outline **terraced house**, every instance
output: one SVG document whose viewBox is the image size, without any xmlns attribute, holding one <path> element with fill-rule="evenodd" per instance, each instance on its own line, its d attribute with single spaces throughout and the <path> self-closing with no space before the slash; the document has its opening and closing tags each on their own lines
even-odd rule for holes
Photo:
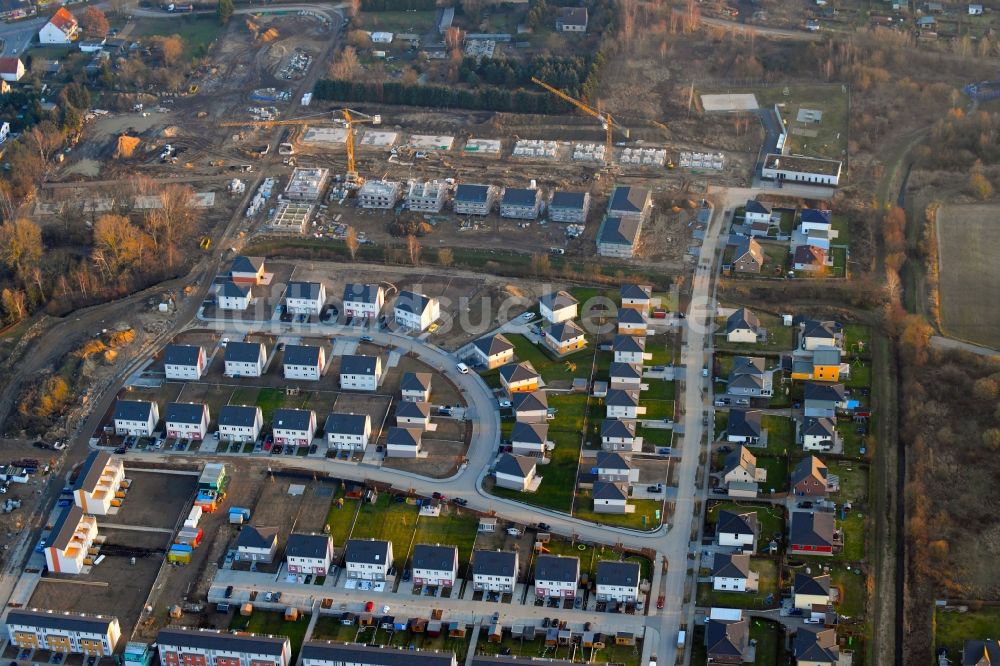
<svg viewBox="0 0 1000 666">
<path fill-rule="evenodd" d="M 175 403 L 167 404 L 165 419 L 166 434 L 168 438 L 200 441 L 204 439 L 207 433 L 210 417 L 208 406 L 204 404 L 194 403 Z"/>
<path fill-rule="evenodd" d="M 321 379 L 326 363 L 326 357 L 324 348 L 319 346 L 305 345 L 287 345 L 284 350 L 283 363 L 283 370 L 285 379 L 316 381 Z"/>
<path fill-rule="evenodd" d="M 288 637 L 259 636 L 254 634 L 236 634 L 206 629 L 193 629 L 170 627 L 159 631 L 156 638 L 157 647 L 161 663 L 165 666 L 289 666 L 291 647 Z"/>
<path fill-rule="evenodd" d="M 85 512 L 94 515 L 107 515 L 110 511 L 115 494 L 124 479 L 124 466 L 121 459 L 115 458 L 103 451 L 92 451 L 85 460 L 78 472 L 76 480 L 71 487 L 75 504 Z"/>
<path fill-rule="evenodd" d="M 218 421 L 219 437 L 223 441 L 255 442 L 260 435 L 263 423 L 262 411 L 260 407 L 239 405 L 225 405 L 220 410 Z"/>
<path fill-rule="evenodd" d="M 199 380 L 202 376 L 207 364 L 206 352 L 203 347 L 194 345 L 180 345 L 172 344 L 167 346 L 164 355 L 165 376 L 167 380 Z"/>
<path fill-rule="evenodd" d="M 98 534 L 97 522 L 94 516 L 85 514 L 79 506 L 73 505 L 64 510 L 56 522 L 49 536 L 49 541 L 44 551 L 47 567 L 52 573 L 81 574 L 86 566 L 85 560 L 89 557 L 88 550 L 93 544 Z"/>
<path fill-rule="evenodd" d="M 15 609 L 8 613 L 6 622 L 10 643 L 22 649 L 37 649 L 48 650 L 55 654 L 82 654 L 88 656 L 109 656 L 113 654 L 121 636 L 120 624 L 116 617 L 108 616 L 65 613 L 35 609 Z"/>
</svg>

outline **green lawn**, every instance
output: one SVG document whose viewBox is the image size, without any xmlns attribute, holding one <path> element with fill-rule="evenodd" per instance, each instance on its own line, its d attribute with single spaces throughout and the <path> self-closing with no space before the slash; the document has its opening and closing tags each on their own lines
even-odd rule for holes
<svg viewBox="0 0 1000 666">
<path fill-rule="evenodd" d="M 661 379 L 648 379 L 644 378 L 642 382 L 648 385 L 648 389 L 641 392 L 641 397 L 646 399 L 671 400 L 675 400 L 675 382 Z"/>
<path fill-rule="evenodd" d="M 832 247 L 830 251 L 833 261 L 833 265 L 829 275 L 835 277 L 845 277 L 846 273 L 847 249 L 844 247 Z"/>
<path fill-rule="evenodd" d="M 845 382 L 845 386 L 849 388 L 863 388 L 871 386 L 871 366 L 869 362 L 863 361 L 852 361 L 850 365 L 850 378 Z M 862 396 L 851 396 L 861 400 Z"/>
<path fill-rule="evenodd" d="M 779 213 L 780 217 L 779 227 L 782 234 L 786 235 L 790 235 L 794 229 L 795 221 L 795 212 L 790 210 L 784 210 Z"/>
<path fill-rule="evenodd" d="M 343 506 L 338 506 L 338 499 L 343 497 L 344 489 L 340 488 L 331 504 L 326 521 L 329 530 L 329 534 L 335 546 L 343 547 L 349 537 L 354 518 L 359 508 L 360 500 L 345 500 Z"/>
<path fill-rule="evenodd" d="M 784 633 L 780 625 L 776 622 L 754 618 L 750 618 L 750 638 L 756 642 L 756 652 L 754 664 L 758 666 L 773 666 L 780 663 L 786 663 L 784 653 Z"/>
<path fill-rule="evenodd" d="M 762 428 L 767 430 L 767 444 L 766 451 L 771 454 L 788 455 L 795 447 L 795 426 L 792 418 L 768 414 L 764 414 L 761 421 Z"/>
<path fill-rule="evenodd" d="M 168 21 L 157 19 L 144 20 L 140 19 L 129 37 L 138 38 L 152 36 L 167 36 L 178 35 L 183 39 L 185 47 L 184 52 L 189 61 L 205 56 L 212 42 L 216 40 L 221 31 L 222 27 L 217 18 L 213 16 L 205 17 L 191 15 L 175 17 Z"/>
<path fill-rule="evenodd" d="M 707 515 L 707 523 L 714 526 L 718 520 L 718 514 L 720 510 L 727 510 L 739 513 L 756 512 L 760 527 L 759 550 L 766 548 L 770 540 L 776 535 L 783 535 L 785 531 L 785 525 L 784 510 L 777 507 L 748 504 L 740 504 L 733 502 L 718 502 L 710 506 Z"/>
<path fill-rule="evenodd" d="M 868 466 L 864 463 L 839 460 L 827 460 L 829 474 L 839 476 L 841 491 L 832 495 L 832 499 L 840 504 L 847 500 L 856 503 L 867 499 L 869 478 Z"/>
<path fill-rule="evenodd" d="M 270 422 L 275 410 L 282 407 L 284 403 L 285 395 L 283 390 L 275 388 L 260 388 L 254 404 L 261 408 L 264 422 Z"/>
<path fill-rule="evenodd" d="M 434 638 L 424 633 L 415 634 L 408 631 L 390 632 L 381 629 L 342 625 L 337 616 L 323 616 L 318 619 L 312 635 L 313 640 L 328 640 L 344 642 L 358 642 L 381 646 L 412 647 L 423 650 L 434 650 L 452 652 L 462 660 L 468 651 L 468 639 L 449 638 L 445 636 Z"/>
<path fill-rule="evenodd" d="M 778 267 L 783 272 L 787 266 L 789 255 L 789 247 L 783 244 L 769 243 L 761 243 L 761 247 L 765 255 L 765 264 L 761 271 L 761 275 L 774 275 Z"/>
<path fill-rule="evenodd" d="M 291 664 L 295 660 L 303 641 L 305 633 L 309 623 L 309 616 L 304 614 L 300 615 L 297 621 L 285 621 L 283 613 L 255 610 L 251 616 L 245 617 L 239 614 L 235 614 L 230 624 L 230 630 L 243 631 L 265 635 L 287 636 L 291 644 Z"/>
<path fill-rule="evenodd" d="M 359 14 L 360 22 L 364 29 L 370 31 L 381 31 L 397 33 L 414 33 L 421 36 L 435 27 L 435 11 L 379 11 L 377 12 L 363 12 Z"/>
<path fill-rule="evenodd" d="M 550 428 L 549 437 L 555 444 L 550 463 L 538 468 L 538 473 L 543 479 L 536 493 L 524 493 L 509 489 L 496 487 L 491 491 L 495 495 L 512 499 L 532 505 L 549 508 L 567 513 L 571 511 L 576 483 L 576 477 L 581 445 L 580 431 L 563 431 Z"/>
<path fill-rule="evenodd" d="M 667 366 L 675 361 L 674 349 L 669 344 L 669 338 L 664 335 L 647 336 L 645 352 L 652 354 L 652 358 L 644 363 L 647 366 Z"/>
<path fill-rule="evenodd" d="M 477 516 L 456 506 L 449 505 L 442 508 L 441 516 L 435 517 L 418 517 L 414 544 L 444 544 L 458 546 L 460 563 L 469 562 L 476 537 L 479 520 Z"/>
<path fill-rule="evenodd" d="M 849 226 L 849 222 L 846 215 L 839 213 L 833 213 L 831 216 L 831 229 L 837 232 L 837 236 L 832 243 L 839 245 L 850 246 Z"/>
<path fill-rule="evenodd" d="M 757 592 L 714 591 L 711 583 L 699 583 L 697 593 L 699 606 L 756 609 L 776 608 L 780 600 L 777 563 L 773 560 L 764 558 L 751 558 L 750 570 L 759 573 L 759 583 Z M 766 604 L 768 595 L 772 595 L 771 604 Z"/>
<path fill-rule="evenodd" d="M 777 492 L 775 493 L 787 492 L 789 488 L 789 466 L 787 458 L 775 456 L 762 455 L 757 457 L 757 467 L 767 470 L 767 479 L 765 483 L 760 484 L 761 492 Z"/>
<path fill-rule="evenodd" d="M 546 545 L 547 551 L 553 554 L 570 557 L 576 557 L 580 558 L 581 574 L 587 574 L 593 580 L 598 562 L 606 560 L 621 560 L 620 553 L 616 552 L 611 545 L 600 544 L 595 546 L 581 543 L 571 543 L 562 539 L 553 539 Z M 633 561 L 640 564 L 642 578 L 650 579 L 652 563 L 648 559 L 636 555 L 627 557 L 625 561 Z"/>
<path fill-rule="evenodd" d="M 673 438 L 673 434 L 672 429 L 643 427 L 640 427 L 638 434 L 642 437 L 645 444 L 651 444 L 654 446 L 670 446 Z"/>
<path fill-rule="evenodd" d="M 727 317 L 720 317 L 716 318 L 716 324 L 721 335 L 716 337 L 716 350 L 753 355 L 754 352 L 760 352 L 764 351 L 773 353 L 789 350 L 794 347 L 794 328 L 784 326 L 780 317 L 767 313 L 754 310 L 760 321 L 761 327 L 767 330 L 767 343 L 728 343 L 724 336 Z"/>
<path fill-rule="evenodd" d="M 837 520 L 837 524 L 843 531 L 844 544 L 843 549 L 837 558 L 849 561 L 861 561 L 865 559 L 866 550 L 865 545 L 865 516 L 855 508 L 848 512 L 844 520 Z"/>
<path fill-rule="evenodd" d="M 837 426 L 837 430 L 840 434 L 844 442 L 844 455 L 849 457 L 862 458 L 860 450 L 864 443 L 864 437 L 856 432 L 857 427 L 852 421 L 848 420 L 847 421 L 839 422 Z M 866 451 L 866 455 L 870 455 L 870 451 Z"/>
<path fill-rule="evenodd" d="M 389 493 L 381 493 L 374 504 L 362 503 L 351 537 L 364 539 L 372 538 L 392 541 L 394 558 L 399 561 L 406 557 L 411 543 L 418 517 L 418 509 L 414 504 L 392 502 Z"/>
<path fill-rule="evenodd" d="M 950 612 L 937 609 L 934 616 L 935 638 L 935 646 L 940 647 L 947 647 L 953 659 L 955 655 L 960 655 L 964 641 L 968 639 L 977 639 L 996 638 L 1000 633 L 1000 607 L 985 607 L 980 609 L 970 610 L 966 613 Z"/>
<path fill-rule="evenodd" d="M 852 323 L 844 324 L 844 339 L 845 351 L 849 353 L 860 353 L 869 351 L 871 340 L 871 329 L 867 325 Z"/>
<path fill-rule="evenodd" d="M 714 417 L 714 440 L 716 441 L 727 432 L 728 422 L 729 416 L 727 411 L 716 411 Z"/>
<path fill-rule="evenodd" d="M 559 380 L 571 380 L 577 377 L 589 377 L 594 355 L 594 349 L 585 349 L 558 360 L 551 358 L 544 349 L 535 345 L 525 337 L 517 334 L 506 336 L 515 348 L 515 355 L 518 361 L 530 361 L 535 369 L 547 383 Z M 574 371 L 573 365 L 577 366 Z"/>
<path fill-rule="evenodd" d="M 640 400 L 640 405 L 647 408 L 645 414 L 640 416 L 640 418 L 650 420 L 665 420 L 672 419 L 674 415 L 674 401 L 670 400 L 652 400 L 644 398 Z M 645 396 L 644 392 L 641 396 Z"/>
<path fill-rule="evenodd" d="M 596 513 L 593 509 L 592 499 L 589 493 L 582 492 L 577 494 L 576 507 L 574 513 L 576 517 L 590 522 L 642 530 L 650 530 L 658 528 L 662 519 L 662 502 L 658 500 L 630 500 L 630 504 L 636 506 L 636 512 L 627 514 L 614 514 Z M 656 517 L 657 511 L 661 511 L 660 520 Z"/>
<path fill-rule="evenodd" d="M 865 612 L 865 604 L 867 593 L 865 576 L 843 566 L 833 565 L 830 569 L 831 580 L 832 586 L 838 588 L 840 592 L 840 600 L 837 605 L 838 613 L 853 618 L 862 618 Z"/>
</svg>

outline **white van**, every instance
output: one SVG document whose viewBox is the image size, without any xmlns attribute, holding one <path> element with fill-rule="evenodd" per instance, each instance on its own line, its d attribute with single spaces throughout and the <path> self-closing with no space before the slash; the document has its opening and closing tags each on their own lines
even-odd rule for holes
<svg viewBox="0 0 1000 666">
<path fill-rule="evenodd" d="M 470 370 L 468 366 L 464 363 L 458 363 L 456 367 L 461 374 L 468 374 Z"/>
</svg>

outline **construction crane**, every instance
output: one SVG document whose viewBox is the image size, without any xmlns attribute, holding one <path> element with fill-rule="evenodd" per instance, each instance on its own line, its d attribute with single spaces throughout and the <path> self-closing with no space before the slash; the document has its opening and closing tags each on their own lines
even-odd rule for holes
<svg viewBox="0 0 1000 666">
<path fill-rule="evenodd" d="M 595 109 L 537 78 L 531 77 L 533 82 L 559 98 L 600 121 L 606 133 L 606 141 L 605 160 L 606 166 L 610 168 L 613 162 L 613 129 L 616 127 L 624 133 L 625 137 L 629 138 L 629 130 L 616 123 L 610 113 Z"/>
</svg>

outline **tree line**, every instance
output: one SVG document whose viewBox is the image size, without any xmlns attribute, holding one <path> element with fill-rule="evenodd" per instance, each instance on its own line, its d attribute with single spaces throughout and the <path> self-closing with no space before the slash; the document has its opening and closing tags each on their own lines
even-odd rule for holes
<svg viewBox="0 0 1000 666">
<path fill-rule="evenodd" d="M 367 12 L 388 11 L 432 11 L 436 9 L 436 0 L 361 0 L 360 5 L 360 9 Z"/>
<path fill-rule="evenodd" d="M 524 61 L 507 58 L 496 58 L 492 59 L 469 57 L 464 58 L 460 67 L 460 79 L 474 87 L 484 83 L 497 86 L 513 87 L 533 85 L 530 78 L 535 77 L 576 97 L 589 98 L 595 89 L 605 62 L 602 53 L 589 57 L 584 56 L 570 57 L 546 56 L 540 55 Z"/>
</svg>

